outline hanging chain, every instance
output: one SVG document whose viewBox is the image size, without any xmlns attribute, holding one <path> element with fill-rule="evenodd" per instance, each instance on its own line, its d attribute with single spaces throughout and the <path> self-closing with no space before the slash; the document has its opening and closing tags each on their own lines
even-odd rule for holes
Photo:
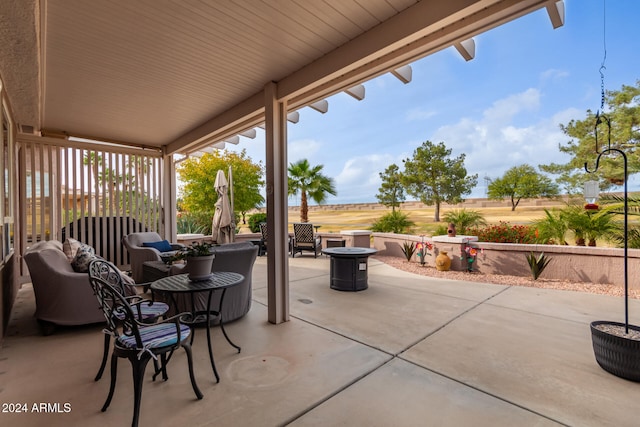
<svg viewBox="0 0 640 427">
<path fill-rule="evenodd" d="M 603 0 L 603 48 L 604 54 L 600 69 L 599 70 L 601 78 L 601 102 L 600 111 L 604 110 L 605 100 L 604 70 L 607 70 L 605 65 L 607 53 L 606 42 L 606 0 Z"/>
</svg>

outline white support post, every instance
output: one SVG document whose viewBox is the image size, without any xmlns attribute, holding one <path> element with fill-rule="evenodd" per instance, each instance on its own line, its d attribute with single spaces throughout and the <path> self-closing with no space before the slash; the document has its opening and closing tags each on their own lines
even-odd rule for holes
<svg viewBox="0 0 640 427">
<path fill-rule="evenodd" d="M 267 245 L 268 305 L 268 319 L 270 323 L 278 324 L 289 320 L 288 233 L 288 199 L 287 140 L 286 132 L 287 122 L 286 101 L 278 101 L 277 96 L 277 85 L 273 82 L 266 84 L 264 89 L 265 101 L 266 174 L 267 227 L 268 231 Z"/>
<path fill-rule="evenodd" d="M 176 184 L 176 171 L 173 156 L 164 154 L 163 157 L 162 183 L 163 199 L 161 203 L 163 211 L 163 220 L 164 238 L 172 242 L 175 242 L 177 238 L 176 214 L 177 210 L 176 199 L 177 201 Z"/>
</svg>

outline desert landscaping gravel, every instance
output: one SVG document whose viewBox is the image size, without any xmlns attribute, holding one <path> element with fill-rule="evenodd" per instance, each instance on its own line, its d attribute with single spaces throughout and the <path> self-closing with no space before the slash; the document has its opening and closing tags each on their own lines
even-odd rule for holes
<svg viewBox="0 0 640 427">
<path fill-rule="evenodd" d="M 408 262 L 404 259 L 399 257 L 375 255 L 373 258 L 400 270 L 420 275 L 455 280 L 496 284 L 514 286 L 520 286 L 540 288 L 585 292 L 615 296 L 624 296 L 624 288 L 622 285 L 590 283 L 575 282 L 547 279 L 541 277 L 534 281 L 531 277 L 510 276 L 506 275 L 486 274 L 479 272 L 439 271 L 433 267 L 422 266 L 416 262 Z M 640 291 L 636 290 L 629 290 L 629 297 L 632 298 L 640 299 Z"/>
</svg>

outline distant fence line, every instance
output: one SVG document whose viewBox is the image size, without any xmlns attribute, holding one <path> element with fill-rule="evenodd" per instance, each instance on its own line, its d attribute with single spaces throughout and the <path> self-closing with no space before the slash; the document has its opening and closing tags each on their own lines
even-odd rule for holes
<svg viewBox="0 0 640 427">
<path fill-rule="evenodd" d="M 381 210 L 389 210 L 390 208 L 378 203 L 348 203 L 344 204 L 336 204 L 308 205 L 309 212 L 328 211 L 358 211 Z M 455 204 L 449 204 L 445 203 L 441 204 L 441 208 L 448 209 L 455 208 L 459 209 L 461 208 L 472 209 L 498 207 L 511 207 L 511 202 L 508 200 L 499 201 L 482 198 L 468 198 L 463 203 Z M 539 198 L 533 199 L 522 199 L 518 205 L 518 208 L 525 207 L 554 206 L 563 206 L 569 201 L 570 197 L 565 195 L 557 199 L 543 199 Z M 409 201 L 401 204 L 399 209 L 404 210 L 433 209 L 435 206 L 429 206 L 417 201 Z M 289 211 L 299 211 L 300 206 L 293 206 L 288 206 Z M 264 212 L 266 208 L 262 208 L 249 213 Z"/>
</svg>

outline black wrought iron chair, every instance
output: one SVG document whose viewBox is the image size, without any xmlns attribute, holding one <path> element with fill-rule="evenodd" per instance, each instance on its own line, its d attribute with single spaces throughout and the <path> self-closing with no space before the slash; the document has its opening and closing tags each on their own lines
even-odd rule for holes
<svg viewBox="0 0 640 427">
<path fill-rule="evenodd" d="M 314 259 L 321 249 L 321 238 L 315 235 L 313 229 L 313 224 L 309 223 L 293 223 L 294 237 L 291 254 L 293 258 L 297 252 L 308 251 L 314 252 Z"/>
<path fill-rule="evenodd" d="M 114 336 L 114 347 L 111 358 L 111 380 L 109 394 L 101 410 L 105 412 L 111 402 L 115 388 L 117 373 L 117 358 L 127 358 L 132 365 L 134 386 L 134 408 L 132 426 L 136 427 L 138 423 L 144 374 L 147 364 L 151 359 L 155 360 L 160 356 L 164 379 L 167 379 L 165 370 L 167 358 L 166 354 L 175 350 L 180 347 L 184 348 L 187 356 L 189 373 L 192 387 L 198 400 L 202 399 L 203 395 L 198 387 L 194 376 L 192 352 L 189 340 L 191 331 L 189 326 L 181 324 L 180 319 L 184 312 L 150 325 L 142 323 L 137 320 L 136 310 L 119 291 L 104 280 L 98 277 L 90 277 L 91 285 L 103 311 L 107 324 L 108 331 Z"/>
<path fill-rule="evenodd" d="M 168 304 L 142 298 L 136 295 L 127 296 L 126 286 L 122 278 L 121 273 L 117 267 L 108 261 L 101 259 L 96 259 L 90 263 L 88 272 L 89 277 L 100 278 L 117 290 L 122 294 L 132 307 L 137 320 L 142 323 L 149 324 L 154 323 L 168 312 L 169 308 Z M 102 361 L 98 372 L 94 380 L 97 381 L 101 378 L 105 368 L 109 351 L 111 333 L 105 329 L 104 338 L 104 348 Z M 134 285 L 137 286 L 144 286 L 147 284 Z"/>
<path fill-rule="evenodd" d="M 259 224 L 261 235 L 261 239 L 259 245 L 258 257 L 264 255 L 267 251 L 267 241 L 268 233 L 267 224 L 268 223 L 264 222 Z M 292 249 L 292 240 L 289 236 L 288 241 L 288 249 L 290 253 Z"/>
</svg>

